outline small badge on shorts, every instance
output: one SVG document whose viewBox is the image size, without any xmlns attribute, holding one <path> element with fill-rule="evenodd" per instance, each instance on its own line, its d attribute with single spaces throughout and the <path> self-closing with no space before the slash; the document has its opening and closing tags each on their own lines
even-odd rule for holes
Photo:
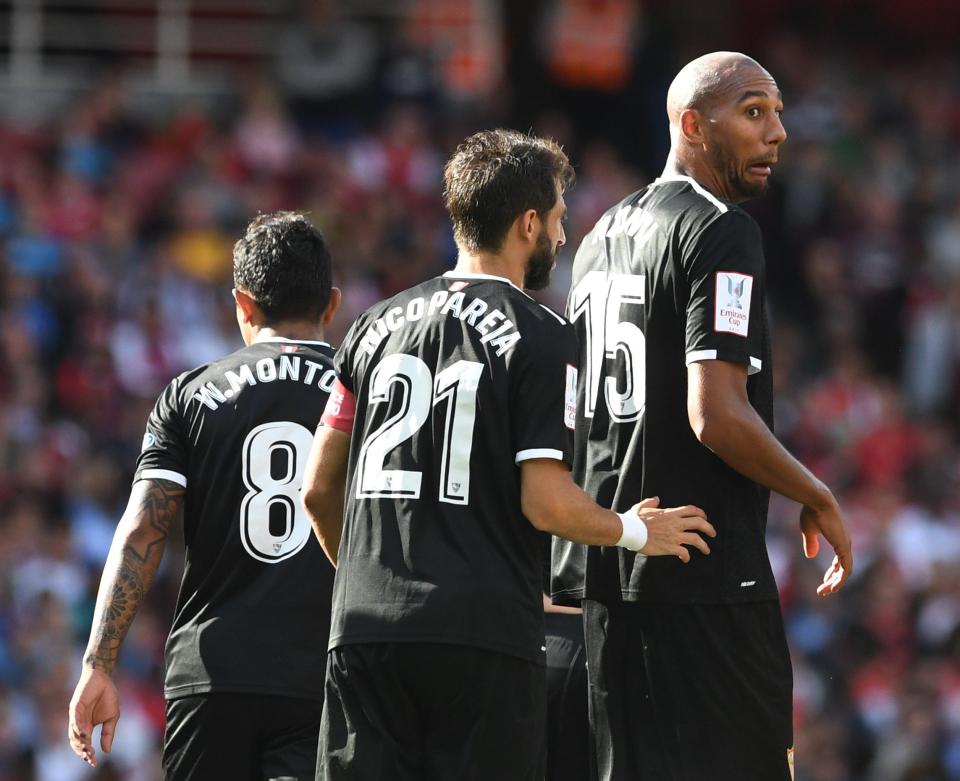
<svg viewBox="0 0 960 781">
<path fill-rule="evenodd" d="M 791 779 L 795 779 L 794 762 L 794 747 L 787 748 L 787 761 L 790 772 Z"/>
</svg>

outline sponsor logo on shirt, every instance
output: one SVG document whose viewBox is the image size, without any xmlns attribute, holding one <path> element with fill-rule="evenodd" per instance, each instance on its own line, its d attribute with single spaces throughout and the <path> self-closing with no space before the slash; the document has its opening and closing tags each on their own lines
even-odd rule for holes
<svg viewBox="0 0 960 781">
<path fill-rule="evenodd" d="M 716 277 L 715 312 L 715 331 L 747 337 L 749 330 L 750 308 L 753 280 L 753 276 L 731 272 L 717 272 Z"/>
<path fill-rule="evenodd" d="M 577 388 L 578 372 L 577 368 L 567 363 L 566 370 L 565 403 L 564 422 L 567 428 L 573 430 L 575 427 L 577 404 Z"/>
</svg>

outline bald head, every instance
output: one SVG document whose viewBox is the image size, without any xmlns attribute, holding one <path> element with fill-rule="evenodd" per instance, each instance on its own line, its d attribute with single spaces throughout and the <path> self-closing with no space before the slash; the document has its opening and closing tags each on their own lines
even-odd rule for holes
<svg viewBox="0 0 960 781">
<path fill-rule="evenodd" d="M 772 80 L 769 74 L 755 60 L 741 53 L 721 51 L 703 55 L 684 66 L 674 79 L 669 88 L 667 98 L 667 113 L 671 125 L 677 125 L 683 110 L 692 109 L 704 112 L 716 101 L 726 95 L 742 81 L 744 77 L 763 75 Z"/>
</svg>

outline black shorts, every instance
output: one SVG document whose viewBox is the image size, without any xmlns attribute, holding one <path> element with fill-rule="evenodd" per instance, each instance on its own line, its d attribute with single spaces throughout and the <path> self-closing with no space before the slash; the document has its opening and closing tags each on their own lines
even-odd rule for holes
<svg viewBox="0 0 960 781">
<path fill-rule="evenodd" d="M 211 693 L 181 697 L 167 701 L 163 761 L 164 781 L 209 781 L 213 779 L 229 779 L 233 781 L 267 781 L 271 779 L 293 779 L 307 781 L 313 778 L 322 705 L 320 700 L 269 695 L 237 693 Z"/>
<path fill-rule="evenodd" d="M 792 670 L 778 601 L 707 605 L 620 603 L 610 606 L 588 600 L 583 603 L 590 687 L 590 719 L 596 742 L 599 777 L 606 781 L 791 781 L 788 753 L 792 754 Z"/>
<path fill-rule="evenodd" d="M 545 669 L 531 661 L 469 646 L 423 643 L 375 643 L 347 645 L 333 649 L 328 656 L 324 712 L 320 732 L 316 778 L 325 781 L 491 781 L 496 778 L 513 781 L 540 781 L 543 776 L 543 750 L 545 699 Z"/>
<path fill-rule="evenodd" d="M 594 768 L 594 751 L 589 731 L 587 674 L 582 615 L 577 614 L 545 613 L 545 620 L 547 679 L 547 758 L 546 781 L 592 781 L 596 776 Z"/>
</svg>

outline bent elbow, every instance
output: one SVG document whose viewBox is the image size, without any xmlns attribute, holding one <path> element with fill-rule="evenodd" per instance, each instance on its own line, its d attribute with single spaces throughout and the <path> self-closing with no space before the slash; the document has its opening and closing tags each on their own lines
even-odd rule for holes
<svg viewBox="0 0 960 781">
<path fill-rule="evenodd" d="M 698 410 L 689 410 L 688 419 L 694 435 L 701 444 L 713 451 L 722 443 L 725 429 L 725 421 L 722 416 L 714 414 L 708 414 L 704 411 Z"/>
<path fill-rule="evenodd" d="M 551 525 L 549 521 L 550 515 L 549 511 L 544 502 L 531 500 L 525 496 L 522 497 L 521 506 L 523 514 L 528 520 L 538 531 L 545 532 L 549 532 Z"/>
<path fill-rule="evenodd" d="M 301 492 L 301 502 L 309 516 L 314 517 L 320 514 L 321 509 L 328 503 L 328 494 L 317 483 L 310 486 L 305 486 Z"/>
</svg>

